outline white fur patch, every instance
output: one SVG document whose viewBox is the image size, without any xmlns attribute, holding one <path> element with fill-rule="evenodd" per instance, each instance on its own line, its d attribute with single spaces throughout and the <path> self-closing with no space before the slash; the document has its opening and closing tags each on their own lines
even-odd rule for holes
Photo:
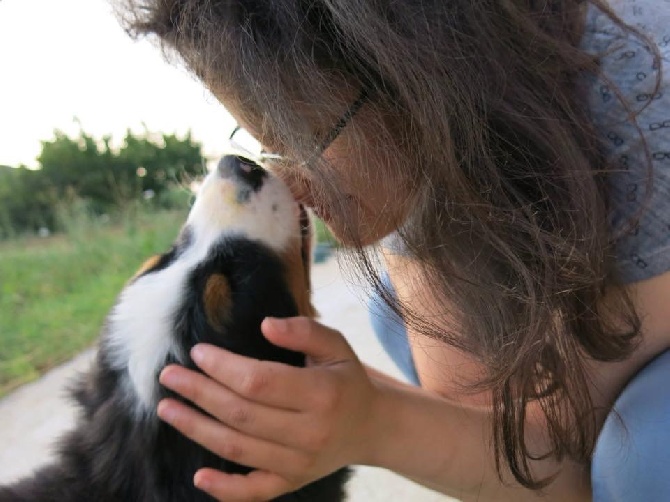
<svg viewBox="0 0 670 502">
<path fill-rule="evenodd" d="M 272 175 L 268 175 L 259 191 L 251 193 L 248 201 L 241 202 L 237 199 L 241 184 L 233 178 L 220 179 L 215 172 L 209 175 L 200 189 L 199 194 L 186 223 L 193 228 L 196 239 L 203 239 L 209 242 L 215 242 L 223 235 L 241 235 L 253 240 L 259 240 L 278 252 L 285 250 L 292 239 L 300 239 L 298 206 L 284 183 Z"/>
<path fill-rule="evenodd" d="M 222 179 L 214 170 L 204 182 L 187 221 L 191 231 L 190 245 L 176 260 L 165 269 L 142 276 L 124 289 L 108 320 L 108 336 L 103 342 L 109 351 L 110 361 L 115 369 L 127 372 L 138 412 L 155 413 L 158 385 L 157 377 L 168 355 L 174 356 L 178 362 L 186 362 L 187 355 L 181 353 L 173 333 L 174 317 L 182 302 L 189 273 L 208 256 L 210 248 L 227 236 L 239 236 L 261 241 L 277 252 L 285 250 L 293 239 L 300 239 L 298 207 L 286 186 L 276 177 L 269 175 L 258 192 L 248 192 L 248 198 L 239 196 L 240 190 L 246 189 L 242 182 L 233 178 Z"/>
</svg>

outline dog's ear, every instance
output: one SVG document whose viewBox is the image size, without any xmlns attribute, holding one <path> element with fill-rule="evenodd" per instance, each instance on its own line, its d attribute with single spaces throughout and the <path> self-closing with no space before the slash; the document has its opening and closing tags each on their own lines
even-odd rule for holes
<svg viewBox="0 0 670 502">
<path fill-rule="evenodd" d="M 287 284 L 297 306 L 298 315 L 313 318 L 317 317 L 317 313 L 311 301 L 310 279 L 308 266 L 300 258 L 300 254 L 292 253 L 287 253 L 283 259 L 286 265 L 285 275 Z"/>
<path fill-rule="evenodd" d="M 301 238 L 292 242 L 281 255 L 281 259 L 285 266 L 285 278 L 289 289 L 296 303 L 298 315 L 313 318 L 317 317 L 318 313 L 311 302 L 311 276 L 312 252 L 315 241 L 315 235 L 308 230 L 313 226 L 309 215 L 303 206 L 300 206 L 300 216 Z"/>
<path fill-rule="evenodd" d="M 202 301 L 207 321 L 210 326 L 220 333 L 224 331 L 226 323 L 230 318 L 232 303 L 231 289 L 228 279 L 224 274 L 214 273 L 207 278 L 202 294 Z"/>
</svg>

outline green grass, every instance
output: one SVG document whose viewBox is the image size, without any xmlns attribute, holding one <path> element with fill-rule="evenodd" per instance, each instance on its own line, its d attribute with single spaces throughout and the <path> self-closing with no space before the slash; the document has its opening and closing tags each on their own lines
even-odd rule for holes
<svg viewBox="0 0 670 502">
<path fill-rule="evenodd" d="M 76 216 L 71 221 L 69 235 L 43 239 L 24 239 L 0 244 L 0 378 L 0 397 L 20 385 L 36 378 L 50 368 L 68 359 L 91 344 L 98 336 L 104 319 L 124 284 L 147 257 L 165 250 L 175 237 L 185 218 L 185 212 L 166 211 L 156 213 L 131 215 L 115 225 L 102 225 L 85 216 Z"/>
</svg>

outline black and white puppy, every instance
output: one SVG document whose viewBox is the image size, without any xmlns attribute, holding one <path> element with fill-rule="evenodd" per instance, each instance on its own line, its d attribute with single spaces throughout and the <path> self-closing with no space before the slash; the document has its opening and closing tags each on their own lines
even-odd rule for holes
<svg viewBox="0 0 670 502">
<path fill-rule="evenodd" d="M 176 363 L 195 369 L 188 352 L 198 342 L 210 343 L 253 358 L 277 361 L 297 366 L 304 365 L 304 355 L 273 346 L 261 335 L 260 324 L 265 317 L 314 316 L 309 293 L 310 228 L 307 215 L 283 183 L 250 160 L 237 156 L 226 156 L 205 180 L 175 245 L 166 253 L 148 260 L 125 287 L 108 317 L 99 342 L 99 350 L 91 370 L 77 383 L 73 393 L 81 412 L 74 429 L 60 440 L 57 461 L 14 485 L 0 487 L 0 502 L 195 502 L 213 499 L 193 486 L 193 474 L 205 466 L 228 472 L 247 473 L 250 469 L 219 458 L 162 422 L 155 413 L 159 400 L 172 394 L 158 383 L 158 375 L 167 364 Z M 343 469 L 276 500 L 326 502 L 343 500 L 348 470 Z"/>
</svg>

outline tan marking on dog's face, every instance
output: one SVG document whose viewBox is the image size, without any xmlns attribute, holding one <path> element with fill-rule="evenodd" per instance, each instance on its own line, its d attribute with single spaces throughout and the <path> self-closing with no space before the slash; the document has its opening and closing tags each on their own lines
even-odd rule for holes
<svg viewBox="0 0 670 502">
<path fill-rule="evenodd" d="M 131 281 L 135 279 L 153 268 L 159 263 L 161 256 L 159 255 L 155 255 L 145 261 L 131 279 Z"/>
<path fill-rule="evenodd" d="M 207 281 L 203 293 L 203 300 L 206 316 L 209 323 L 212 327 L 218 331 L 223 331 L 225 321 L 229 318 L 232 301 L 231 292 L 228 281 L 225 275 L 221 274 L 212 274 Z"/>
</svg>

